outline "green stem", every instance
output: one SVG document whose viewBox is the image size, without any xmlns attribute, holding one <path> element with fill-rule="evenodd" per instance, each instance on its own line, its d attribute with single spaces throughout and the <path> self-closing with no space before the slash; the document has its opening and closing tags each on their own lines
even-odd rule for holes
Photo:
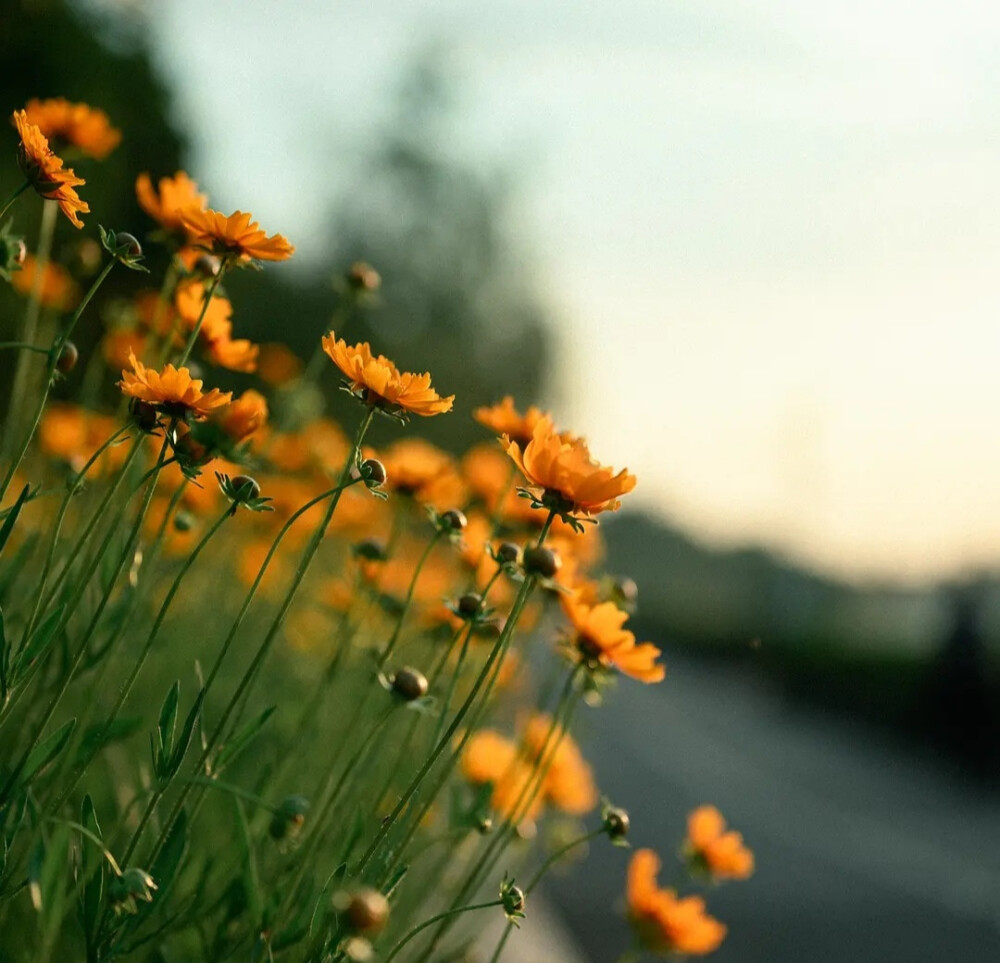
<svg viewBox="0 0 1000 963">
<path fill-rule="evenodd" d="M 21 463 L 40 422 L 46 404 L 60 354 L 74 327 L 85 309 L 117 262 L 112 258 L 95 280 L 74 313 L 66 329 L 56 336 L 50 353 L 45 386 L 30 429 L 24 439 L 19 452 L 11 464 L 0 488 L 0 499 L 2 499 L 14 475 Z M 26 335 L 26 340 L 30 341 L 31 337 Z M 15 392 L 17 382 L 15 376 Z M 21 355 L 21 361 L 26 356 Z"/>
<path fill-rule="evenodd" d="M 0 218 L 2 218 L 20 195 L 26 191 L 31 185 L 30 180 L 26 180 L 19 188 L 14 191 L 12 195 L 4 202 L 2 207 L 0 207 Z"/>
<path fill-rule="evenodd" d="M 413 929 L 401 940 L 395 946 L 385 959 L 385 963 L 389 963 L 402 949 L 405 945 L 427 928 L 443 919 L 467 912 L 503 905 L 501 898 L 487 902 L 451 909 L 433 916 Z"/>
<path fill-rule="evenodd" d="M 228 266 L 228 260 L 224 258 L 220 263 L 219 267 L 205 296 L 201 311 L 196 323 L 189 336 L 184 349 L 177 363 L 178 368 L 186 363 L 196 342 L 212 299 Z"/>
<path fill-rule="evenodd" d="M 0 342 L 0 349 L 14 349 L 30 351 L 46 355 L 50 354 L 50 349 L 20 341 L 13 341 L 11 342 Z"/>
</svg>

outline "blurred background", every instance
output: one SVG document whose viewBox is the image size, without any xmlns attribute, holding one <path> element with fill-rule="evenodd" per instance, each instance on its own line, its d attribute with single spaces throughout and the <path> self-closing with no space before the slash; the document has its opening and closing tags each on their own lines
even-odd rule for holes
<svg viewBox="0 0 1000 963">
<path fill-rule="evenodd" d="M 978 1 L 809 4 L 715 0 L 463 3 L 441 0 L 395 3 L 0 0 L 0 99 L 7 114 L 33 96 L 64 96 L 105 108 L 125 139 L 101 166 L 77 163 L 96 222 L 142 235 L 149 225 L 122 184 L 188 169 L 220 210 L 246 209 L 299 248 L 293 262 L 229 281 L 239 337 L 286 341 L 307 355 L 337 308 L 333 279 L 357 258 L 371 262 L 384 278 L 378 306 L 350 322 L 350 339 L 370 339 L 407 369 L 431 369 L 436 386 L 459 397 L 455 416 L 420 425 L 436 443 L 459 448 L 483 437 L 468 412 L 505 394 L 551 407 L 560 424 L 587 435 L 598 459 L 633 470 L 641 481 L 627 508 L 604 525 L 610 570 L 639 584 L 638 633 L 666 649 L 668 680 L 652 690 L 633 683 L 585 726 L 582 739 L 606 793 L 631 809 L 636 843 L 672 853 L 694 804 L 715 801 L 758 854 L 758 871 L 750 886 L 712 893 L 712 910 L 732 928 L 718 961 L 963 960 L 1000 959 L 1000 445 L 996 441 L 1000 228 L 999 14 Z M 548 891 L 583 959 L 611 961 L 626 939 L 620 915 L 626 854 L 600 847 Z M 80 234 L 60 222 L 55 257 L 84 264 Z M 16 227 L 34 238 L 38 205 L 19 205 Z M 16 168 L 0 165 L 0 195 L 16 188 Z M 136 281 L 117 272 L 111 297 L 128 295 Z"/>
</svg>

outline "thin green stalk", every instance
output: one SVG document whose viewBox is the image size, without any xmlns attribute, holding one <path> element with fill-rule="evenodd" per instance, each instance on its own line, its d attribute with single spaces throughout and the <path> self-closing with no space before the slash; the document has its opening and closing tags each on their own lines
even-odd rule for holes
<svg viewBox="0 0 1000 963">
<path fill-rule="evenodd" d="M 196 323 L 189 336 L 182 353 L 177 363 L 178 368 L 186 363 L 196 342 L 204 321 L 208 308 L 225 273 L 229 263 L 227 259 L 223 258 L 208 290 L 205 295 L 201 311 Z"/>
<path fill-rule="evenodd" d="M 26 181 L 10 195 L 0 208 L 0 218 L 2 218 L 20 195 L 26 191 L 31 185 L 30 179 Z"/>
<path fill-rule="evenodd" d="M 12 461 L 5 478 L 0 488 L 0 500 L 4 497 L 11 480 L 21 463 L 33 438 L 41 419 L 53 380 L 60 354 L 74 327 L 85 309 L 117 262 L 112 258 L 95 280 L 72 316 L 68 325 L 64 331 L 56 336 L 50 354 L 44 389 L 31 426 L 16 457 Z M 30 342 L 33 337 L 26 332 L 25 339 Z M 17 380 L 15 375 L 15 393 L 17 390 Z M 19 361 L 23 361 L 26 356 L 22 355 Z"/>
<path fill-rule="evenodd" d="M 16 341 L 10 342 L 0 342 L 0 349 L 15 349 L 29 351 L 49 355 L 50 349 L 24 342 Z"/>
<path fill-rule="evenodd" d="M 315 531 L 303 555 L 284 600 L 256 654 L 229 701 L 213 733 L 208 739 L 192 775 L 200 774 L 224 731 L 229 717 L 258 670 L 278 634 L 298 589 L 330 523 L 343 491 L 350 482 L 350 475 L 359 455 L 364 437 L 374 417 L 374 409 L 369 407 L 359 427 L 354 444 L 345 464 L 324 517 Z M 205 687 L 206 693 L 220 665 L 226 649 L 236 633 L 277 545 L 290 523 L 290 519 L 271 548 L 241 610 Z M 154 862 L 186 800 L 191 786 L 183 786 L 154 846 L 149 863 Z"/>
<path fill-rule="evenodd" d="M 404 946 L 428 927 L 446 918 L 451 917 L 467 912 L 503 905 L 503 899 L 497 899 L 488 902 L 452 909 L 438 914 L 421 923 L 400 940 L 385 959 L 385 963 L 389 963 L 401 951 Z"/>
</svg>

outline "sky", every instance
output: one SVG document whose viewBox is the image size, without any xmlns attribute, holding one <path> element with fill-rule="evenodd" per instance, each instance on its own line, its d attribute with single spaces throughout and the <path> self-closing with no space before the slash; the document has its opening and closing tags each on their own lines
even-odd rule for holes
<svg viewBox="0 0 1000 963">
<path fill-rule="evenodd" d="M 403 68 L 425 44 L 440 44 L 461 87 L 461 144 L 471 161 L 509 166 L 518 172 L 518 230 L 540 269 L 558 330 L 558 422 L 588 436 L 595 457 L 639 475 L 634 501 L 718 545 L 760 543 L 843 578 L 913 582 L 968 573 L 1000 558 L 1000 378 L 1000 291 L 996 282 L 1000 239 L 1000 11 L 987 3 L 855 0 L 824 4 L 770 0 L 545 0 L 463 0 L 242 0 L 173 0 L 147 7 L 158 62 L 176 88 L 177 119 L 192 135 L 191 170 L 223 210 L 243 207 L 296 243 L 300 259 L 321 262 L 325 211 L 302 185 L 339 182 L 368 146 Z"/>
</svg>

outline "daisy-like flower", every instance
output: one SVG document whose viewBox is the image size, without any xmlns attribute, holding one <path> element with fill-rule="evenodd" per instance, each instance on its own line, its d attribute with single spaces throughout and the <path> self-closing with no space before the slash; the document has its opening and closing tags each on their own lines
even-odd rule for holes
<svg viewBox="0 0 1000 963">
<path fill-rule="evenodd" d="M 79 213 L 90 213 L 89 205 L 80 198 L 75 188 L 86 183 L 84 179 L 77 177 L 72 169 L 64 168 L 63 160 L 52 151 L 44 134 L 27 120 L 26 111 L 14 111 L 13 120 L 19 134 L 18 164 L 35 191 L 44 198 L 57 201 L 61 210 L 75 227 L 82 228 L 83 224 L 79 217 Z"/>
<path fill-rule="evenodd" d="M 704 900 L 695 896 L 679 898 L 674 890 L 658 888 L 656 877 L 662 862 L 651 849 L 639 849 L 633 856 L 628 869 L 626 898 L 629 918 L 637 937 L 645 949 L 656 954 L 706 955 L 719 948 L 726 934 L 726 926 L 707 914 Z"/>
<path fill-rule="evenodd" d="M 661 654 L 660 650 L 650 643 L 636 644 L 635 635 L 623 627 L 629 616 L 612 602 L 605 602 L 592 606 L 579 602 L 568 596 L 563 596 L 562 604 L 574 630 L 572 648 L 578 660 L 594 668 L 617 669 L 628 676 L 647 683 L 656 683 L 664 678 L 665 668 L 655 661 Z"/>
<path fill-rule="evenodd" d="M 349 347 L 344 340 L 335 340 L 332 332 L 322 338 L 322 348 L 348 379 L 350 390 L 369 405 L 394 414 L 414 414 L 427 417 L 450 411 L 453 405 L 454 395 L 442 398 L 431 386 L 430 373 L 417 374 L 399 371 L 393 362 L 382 355 L 374 356 L 367 342 Z"/>
<path fill-rule="evenodd" d="M 199 192 L 197 184 L 183 171 L 179 171 L 172 177 L 162 177 L 154 189 L 149 173 L 143 173 L 138 176 L 135 185 L 136 197 L 141 208 L 166 231 L 172 234 L 185 234 L 185 228 L 180 215 L 181 211 L 187 208 L 204 209 L 207 205 L 207 196 Z"/>
<path fill-rule="evenodd" d="M 233 441 L 238 442 L 247 438 L 265 425 L 268 417 L 268 405 L 263 395 L 252 389 L 247 389 L 242 395 L 220 411 L 215 419 L 223 430 Z"/>
<path fill-rule="evenodd" d="M 80 300 L 79 288 L 66 269 L 48 260 L 41 277 L 40 300 L 42 306 L 61 311 L 67 311 L 74 307 Z M 11 279 L 11 284 L 21 295 L 29 296 L 33 289 L 38 268 L 38 262 L 34 255 L 28 254 L 25 259 L 21 270 L 13 273 Z"/>
<path fill-rule="evenodd" d="M 741 833 L 726 830 L 726 823 L 718 809 L 710 805 L 703 805 L 691 812 L 688 818 L 688 836 L 684 848 L 697 867 L 704 869 L 715 879 L 745 879 L 750 877 L 754 870 L 754 854 L 744 843 Z"/>
<path fill-rule="evenodd" d="M 617 510 L 620 506 L 620 497 L 634 489 L 637 479 L 625 469 L 617 472 L 594 461 L 584 440 L 565 433 L 557 433 L 550 418 L 544 415 L 535 423 L 531 438 L 523 447 L 505 434 L 501 439 L 504 448 L 532 487 L 539 490 L 539 501 L 563 515 L 594 515 L 606 510 Z"/>
<path fill-rule="evenodd" d="M 195 419 L 203 419 L 217 409 L 230 403 L 233 394 L 215 389 L 204 393 L 202 380 L 192 378 L 187 367 L 176 368 L 171 364 L 167 364 L 161 373 L 145 366 L 130 353 L 129 359 L 133 372 L 123 371 L 119 386 L 125 395 L 152 405 L 171 418 L 182 418 L 190 414 Z"/>
<path fill-rule="evenodd" d="M 523 415 L 516 409 L 512 396 L 507 395 L 496 405 L 476 408 L 473 412 L 473 419 L 499 435 L 505 435 L 517 443 L 526 444 L 531 441 L 534 428 L 546 414 L 539 408 L 531 405 Z"/>
<path fill-rule="evenodd" d="M 25 111 L 29 123 L 38 127 L 44 136 L 51 140 L 58 141 L 96 159 L 104 159 L 121 141 L 121 131 L 112 125 L 106 113 L 85 103 L 74 103 L 60 97 L 43 100 L 33 99 L 26 104 Z"/>
<path fill-rule="evenodd" d="M 189 241 L 193 246 L 202 247 L 222 257 L 231 256 L 244 263 L 252 260 L 282 261 L 291 257 L 295 249 L 284 236 L 277 234 L 269 236 L 253 221 L 250 213 L 238 211 L 228 216 L 217 211 L 192 205 L 179 211 L 179 218 L 189 235 Z"/>
</svg>

